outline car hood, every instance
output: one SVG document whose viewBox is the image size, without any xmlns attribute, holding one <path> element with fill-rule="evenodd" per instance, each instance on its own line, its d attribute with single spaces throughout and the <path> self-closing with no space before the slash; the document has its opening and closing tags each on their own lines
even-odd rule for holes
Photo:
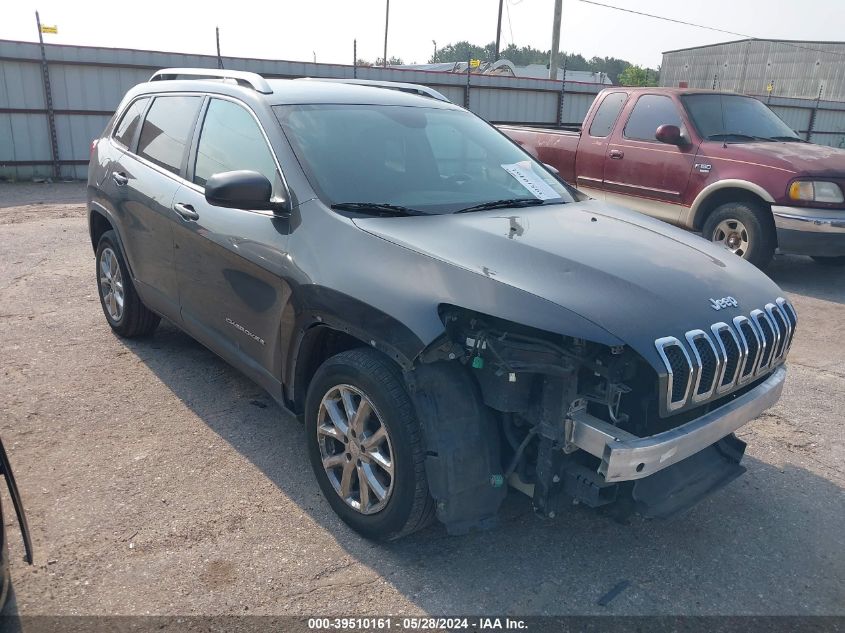
<svg viewBox="0 0 845 633">
<path fill-rule="evenodd" d="M 720 143 L 709 143 L 712 147 L 708 150 L 707 155 L 753 162 L 762 166 L 769 166 L 792 171 L 798 175 L 829 176 L 845 177 L 845 150 L 837 148 L 808 143 L 792 142 L 756 142 L 754 143 L 729 143 L 726 148 Z"/>
<path fill-rule="evenodd" d="M 685 332 L 744 314 L 775 300 L 783 292 L 762 272 L 724 249 L 694 235 L 638 213 L 593 200 L 583 202 L 453 215 L 394 218 L 357 218 L 353 222 L 364 231 L 402 247 L 432 257 L 546 299 L 598 325 L 653 360 L 655 339 L 664 336 L 682 336 Z M 710 300 L 733 296 L 739 305 L 714 311 Z"/>
</svg>

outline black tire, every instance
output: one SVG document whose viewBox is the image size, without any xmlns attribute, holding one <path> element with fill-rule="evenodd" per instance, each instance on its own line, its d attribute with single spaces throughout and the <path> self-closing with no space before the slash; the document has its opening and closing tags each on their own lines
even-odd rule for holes
<svg viewBox="0 0 845 633">
<path fill-rule="evenodd" d="M 716 234 L 723 222 L 739 222 L 745 229 L 744 233 L 747 237 L 747 248 L 742 249 L 741 257 L 759 268 L 763 268 L 772 260 L 777 244 L 777 238 L 773 220 L 770 213 L 761 205 L 753 202 L 744 201 L 724 203 L 715 208 L 706 219 L 702 229 L 702 234 L 706 239 L 716 242 L 723 242 Z"/>
<path fill-rule="evenodd" d="M 102 234 L 98 244 L 96 256 L 96 274 L 98 295 L 100 299 L 101 307 L 108 323 L 114 332 L 122 337 L 129 338 L 144 336 L 154 332 L 160 321 L 160 317 L 145 306 L 142 302 L 135 289 L 114 231 L 110 230 Z M 107 250 L 114 254 L 120 270 L 121 280 L 123 286 L 124 300 L 122 312 L 117 319 L 110 314 L 103 294 L 104 290 L 101 281 L 101 263 L 103 255 Z"/>
<path fill-rule="evenodd" d="M 826 266 L 835 267 L 845 266 L 845 256 L 811 256 L 814 261 L 818 264 Z"/>
<path fill-rule="evenodd" d="M 366 348 L 359 348 L 338 354 L 325 361 L 315 374 L 309 386 L 306 400 L 305 423 L 306 440 L 311 464 L 323 494 L 337 515 L 353 529 L 367 538 L 379 540 L 395 540 L 428 526 L 434 516 L 434 503 L 429 493 L 425 470 L 425 456 L 419 423 L 398 367 L 380 352 Z M 366 395 L 376 412 L 377 418 L 386 429 L 390 441 L 393 469 L 392 490 L 383 508 L 371 514 L 365 514 L 348 505 L 334 487 L 323 465 L 321 453 L 321 441 L 328 440 L 318 438 L 318 417 L 323 398 L 339 385 L 350 385 Z"/>
</svg>

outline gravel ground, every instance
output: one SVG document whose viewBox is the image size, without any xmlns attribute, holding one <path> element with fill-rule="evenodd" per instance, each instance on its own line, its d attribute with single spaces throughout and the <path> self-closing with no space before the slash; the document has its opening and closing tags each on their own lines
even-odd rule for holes
<svg viewBox="0 0 845 633">
<path fill-rule="evenodd" d="M 799 258 L 779 257 L 769 272 L 793 299 L 801 317 L 783 400 L 765 416 L 744 428 L 748 473 L 683 516 L 667 522 L 632 521 L 624 526 L 582 507 L 551 521 L 533 517 L 528 500 L 514 493 L 507 499 L 497 530 L 450 538 L 439 525 L 392 545 L 374 545 L 359 538 L 336 518 L 320 495 L 307 462 L 300 425 L 261 390 L 173 326 L 164 323 L 150 340 L 127 342 L 110 334 L 96 297 L 93 260 L 84 217 L 84 185 L 0 185 L 0 353 L 2 368 L 0 429 L 23 494 L 35 545 L 35 566 L 25 566 L 7 496 L 3 498 L 11 541 L 16 609 L 22 614 L 294 614 L 305 615 L 402 614 L 845 614 L 845 441 L 841 414 L 845 406 L 845 273 Z M 631 584 L 605 607 L 596 602 L 622 580 Z"/>
</svg>

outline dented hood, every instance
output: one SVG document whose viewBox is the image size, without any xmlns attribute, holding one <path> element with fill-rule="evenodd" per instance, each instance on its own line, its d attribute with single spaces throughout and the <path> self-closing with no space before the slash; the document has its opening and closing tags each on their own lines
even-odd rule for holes
<svg viewBox="0 0 845 633">
<path fill-rule="evenodd" d="M 762 307 L 784 293 L 763 272 L 718 246 L 689 233 L 643 215 L 599 201 L 593 201 L 452 215 L 394 218 L 358 218 L 353 221 L 361 229 L 397 245 L 544 298 L 596 324 L 653 360 L 655 339 L 664 336 L 682 336 L 687 330 L 706 327 Z M 711 301 L 730 296 L 737 300 L 738 306 L 714 310 Z M 496 306 L 490 306 L 490 313 L 495 315 Z"/>
</svg>

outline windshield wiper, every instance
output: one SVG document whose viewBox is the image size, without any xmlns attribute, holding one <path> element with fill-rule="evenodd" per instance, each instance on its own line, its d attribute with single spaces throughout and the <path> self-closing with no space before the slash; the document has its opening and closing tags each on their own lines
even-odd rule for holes
<svg viewBox="0 0 845 633">
<path fill-rule="evenodd" d="M 342 202 L 333 204 L 330 207 L 335 210 L 370 212 L 375 212 L 378 214 L 392 216 L 413 216 L 430 215 L 426 213 L 412 208 L 385 203 L 365 202 Z"/>
<path fill-rule="evenodd" d="M 706 140 L 727 140 L 727 137 L 732 137 L 750 140 L 755 141 L 769 141 L 773 139 L 740 133 L 731 132 L 721 133 L 709 135 Z"/>
<path fill-rule="evenodd" d="M 808 141 L 797 137 L 784 135 L 782 136 L 777 136 L 769 137 L 769 140 L 787 142 L 796 142 L 807 143 Z"/>
<path fill-rule="evenodd" d="M 544 200 L 536 198 L 517 198 L 515 199 L 504 199 L 475 205 L 457 210 L 453 213 L 466 213 L 493 209 L 513 207 L 521 207 L 536 206 L 544 204 Z"/>
</svg>

